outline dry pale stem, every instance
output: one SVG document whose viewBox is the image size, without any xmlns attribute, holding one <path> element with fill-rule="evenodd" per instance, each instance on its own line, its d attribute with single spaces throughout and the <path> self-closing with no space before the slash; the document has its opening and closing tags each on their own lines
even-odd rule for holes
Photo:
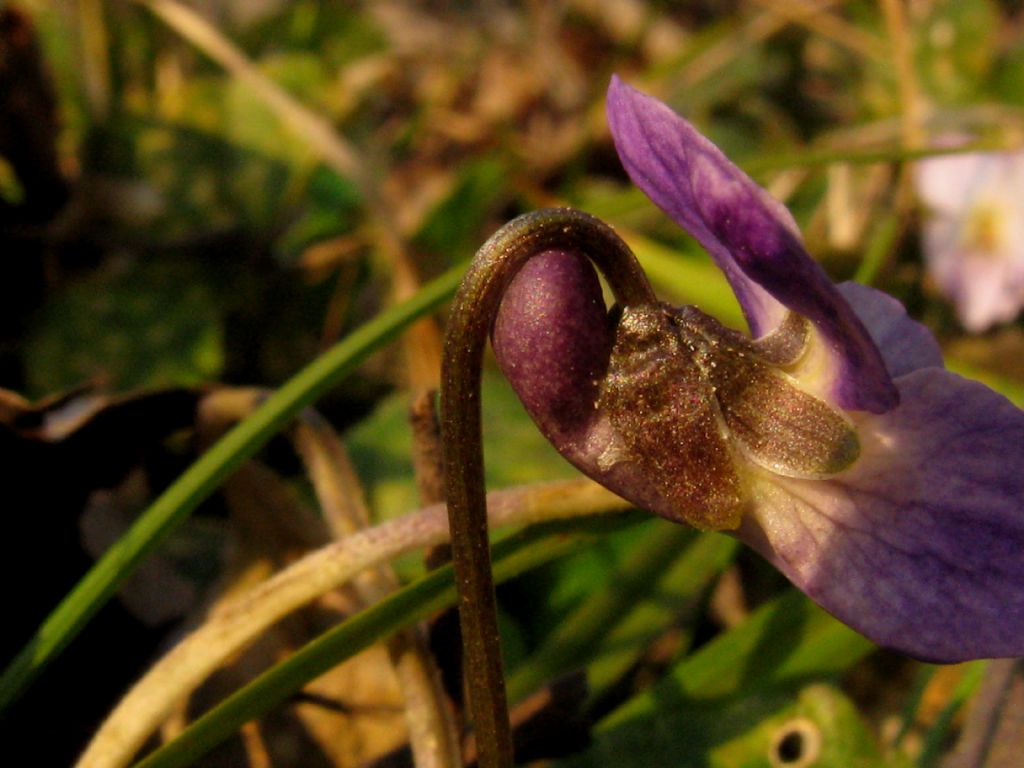
<svg viewBox="0 0 1024 768">
<path fill-rule="evenodd" d="M 923 142 L 921 127 L 921 105 L 913 58 L 913 39 L 907 23 L 905 4 L 899 0 L 880 0 L 891 48 L 891 58 L 898 78 L 899 88 L 901 145 L 904 150 L 913 150 L 921 146 Z M 911 165 L 905 164 L 900 169 L 897 190 L 897 204 L 904 211 L 914 205 L 914 192 Z"/>
<path fill-rule="evenodd" d="M 388 652 L 403 696 L 411 746 L 417 768 L 462 768 L 460 740 L 452 722 L 438 671 L 435 666 L 422 627 L 414 626 L 398 633 L 388 641 Z M 370 516 L 361 484 L 343 445 L 329 424 L 311 410 L 295 430 L 295 440 L 298 452 L 302 455 L 325 517 L 335 537 L 340 540 L 369 527 Z M 399 582 L 390 566 L 384 564 L 363 574 L 352 582 L 363 606 L 373 605 L 398 588 Z"/>
<path fill-rule="evenodd" d="M 81 768 L 114 768 L 127 765 L 179 699 L 190 694 L 210 674 L 281 618 L 345 583 L 364 570 L 385 563 L 398 555 L 448 541 L 448 525 L 445 505 L 437 504 L 357 533 L 307 555 L 216 614 L 159 660 L 120 702 L 97 733 L 78 763 Z M 497 491 L 488 496 L 489 522 L 492 527 L 529 524 L 535 522 L 619 511 L 630 506 L 615 495 L 586 479 Z"/>
</svg>

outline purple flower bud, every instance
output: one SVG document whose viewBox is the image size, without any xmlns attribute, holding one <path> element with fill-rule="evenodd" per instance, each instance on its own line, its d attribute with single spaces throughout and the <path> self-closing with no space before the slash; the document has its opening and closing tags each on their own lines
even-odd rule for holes
<svg viewBox="0 0 1024 768">
<path fill-rule="evenodd" d="M 584 255 L 564 251 L 547 251 L 527 261 L 503 294 L 502 306 L 514 307 L 514 312 L 498 312 L 492 336 L 496 356 L 503 361 L 503 371 L 545 436 L 558 446 L 581 446 L 595 418 L 599 384 L 605 375 L 613 338 L 596 272 Z M 551 359 L 560 360 L 556 368 L 549 365 Z"/>
</svg>

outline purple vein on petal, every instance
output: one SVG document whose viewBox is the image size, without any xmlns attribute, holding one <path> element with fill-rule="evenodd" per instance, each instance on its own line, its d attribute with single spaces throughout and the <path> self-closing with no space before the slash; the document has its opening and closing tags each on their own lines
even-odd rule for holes
<svg viewBox="0 0 1024 768">
<path fill-rule="evenodd" d="M 848 472 L 827 481 L 801 481 L 763 477 L 754 514 L 746 519 L 739 536 L 764 554 L 799 587 L 837 617 L 880 644 L 932 661 L 1024 655 L 1024 458 L 1024 413 L 990 389 L 935 367 L 919 369 L 897 380 L 903 400 L 898 408 L 881 416 L 863 415 L 859 420 L 864 443 L 864 458 Z"/>
<path fill-rule="evenodd" d="M 617 77 L 612 80 L 608 96 L 608 120 L 622 163 L 635 183 L 676 222 L 690 233 L 706 248 L 731 283 L 755 337 L 768 333 L 782 321 L 784 306 L 809 318 L 822 334 L 836 367 L 835 400 L 845 408 L 882 413 L 898 404 L 898 394 L 867 331 L 819 265 L 805 252 L 790 214 L 683 119 L 659 101 L 625 85 Z"/>
</svg>

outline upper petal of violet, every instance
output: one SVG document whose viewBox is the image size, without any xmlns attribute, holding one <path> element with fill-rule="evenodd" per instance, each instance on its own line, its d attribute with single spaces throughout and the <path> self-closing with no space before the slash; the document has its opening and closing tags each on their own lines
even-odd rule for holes
<svg viewBox="0 0 1024 768">
<path fill-rule="evenodd" d="M 608 120 L 617 151 L 632 180 L 662 209 L 706 248 L 732 284 L 755 338 L 770 332 L 784 319 L 786 307 L 810 319 L 825 341 L 835 374 L 832 394 L 838 404 L 847 409 L 883 413 L 898 404 L 898 394 L 867 331 L 821 268 L 804 250 L 795 223 L 784 207 L 724 156 L 719 149 L 664 104 L 629 87 L 613 76 L 608 95 Z"/>
</svg>

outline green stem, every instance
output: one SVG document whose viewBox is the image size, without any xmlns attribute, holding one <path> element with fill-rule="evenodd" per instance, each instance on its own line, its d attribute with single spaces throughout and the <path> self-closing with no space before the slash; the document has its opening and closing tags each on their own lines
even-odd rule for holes
<svg viewBox="0 0 1024 768">
<path fill-rule="evenodd" d="M 417 318 L 434 309 L 451 295 L 463 269 L 459 266 L 436 279 L 409 300 L 374 318 L 302 370 L 262 404 L 252 415 L 230 431 L 170 486 L 102 557 L 63 600 L 0 677 L 0 711 L 13 703 L 48 663 L 63 650 L 150 551 L 162 541 L 201 502 L 208 497 L 233 470 L 259 450 L 278 431 L 301 410 L 326 392 L 376 349 L 393 338 Z"/>
<path fill-rule="evenodd" d="M 588 215 L 569 209 L 548 209 L 521 216 L 498 231 L 477 253 L 456 295 L 449 318 L 442 364 L 441 419 L 446 475 L 446 489 L 470 706 L 481 768 L 512 768 L 513 756 L 490 561 L 483 466 L 480 397 L 480 376 L 485 345 L 503 294 L 514 276 L 530 258 L 547 250 L 567 250 L 587 254 L 604 273 L 618 301 L 624 306 L 656 302 L 651 286 L 631 251 L 608 226 Z"/>
</svg>

